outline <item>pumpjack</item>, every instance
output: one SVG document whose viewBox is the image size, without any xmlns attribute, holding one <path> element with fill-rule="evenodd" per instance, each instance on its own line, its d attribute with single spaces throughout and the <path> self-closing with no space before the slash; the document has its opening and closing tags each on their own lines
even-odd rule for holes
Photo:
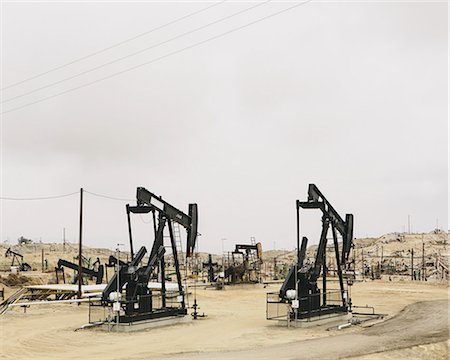
<svg viewBox="0 0 450 360">
<path fill-rule="evenodd" d="M 32 268 L 29 264 L 23 261 L 23 255 L 20 254 L 8 248 L 5 253 L 5 257 L 12 257 L 12 261 L 11 266 L 18 266 L 21 272 L 22 271 L 30 271 Z"/>
<path fill-rule="evenodd" d="M 109 282 L 108 277 L 108 269 L 111 268 L 113 272 L 116 267 L 117 269 L 117 262 L 119 261 L 120 265 L 125 265 L 128 263 L 119 259 L 119 260 L 114 256 L 112 255 L 110 255 L 106 264 L 105 262 L 105 272 L 106 280 L 107 284 Z"/>
<path fill-rule="evenodd" d="M 298 319 L 313 317 L 319 315 L 337 313 L 347 313 L 352 304 L 344 287 L 344 277 L 343 273 L 346 269 L 349 261 L 349 255 L 353 245 L 353 215 L 347 213 L 344 220 L 314 184 L 309 184 L 307 201 L 296 201 L 297 217 L 297 262 L 290 270 L 280 290 L 279 295 L 280 302 L 291 304 L 293 309 L 292 316 Z M 300 246 L 300 209 L 319 209 L 322 213 L 322 229 L 314 263 L 310 265 L 305 263 L 306 250 L 308 241 L 307 237 L 303 237 Z M 331 227 L 339 286 L 338 299 L 334 298 L 327 291 L 327 278 L 326 257 L 327 235 Z M 318 279 L 322 274 L 322 290 L 318 286 Z M 341 236 L 342 240 L 341 250 L 339 249 L 338 232 Z"/>
<path fill-rule="evenodd" d="M 201 263 L 203 264 L 203 268 L 206 268 L 208 273 L 208 282 L 212 283 L 216 281 L 215 272 L 215 271 L 218 267 L 219 266 L 217 262 L 213 262 L 211 254 L 208 254 L 208 260 L 209 261 Z"/>
<path fill-rule="evenodd" d="M 120 263 L 117 270 L 103 291 L 101 300 L 104 306 L 113 305 L 119 312 L 119 323 L 128 324 L 141 321 L 177 316 L 187 316 L 186 295 L 182 282 L 176 240 L 174 234 L 174 223 L 181 225 L 187 232 L 186 257 L 192 257 L 196 242 L 198 218 L 197 204 L 189 204 L 188 215 L 143 187 L 138 187 L 136 196 L 137 202 L 136 206 L 126 205 L 131 259 L 130 263 Z M 147 263 L 142 265 L 147 251 L 144 245 L 134 254 L 131 221 L 131 214 L 146 214 L 152 212 L 154 229 L 154 240 Z M 164 257 L 165 252 L 164 239 L 164 228 L 168 229 L 177 282 L 176 290 L 168 292 L 166 288 L 166 265 Z M 155 295 L 149 285 L 149 281 L 155 269 L 159 270 L 161 284 L 160 295 Z M 122 295 L 124 289 L 125 297 Z"/>
<path fill-rule="evenodd" d="M 96 284 L 101 284 L 103 279 L 104 271 L 104 266 L 100 264 L 99 257 L 93 264 L 91 268 L 87 268 L 83 266 L 81 269 L 82 275 L 86 275 L 90 277 L 96 279 Z M 78 264 L 73 263 L 63 259 L 59 259 L 57 266 L 55 269 L 57 283 L 59 283 L 59 278 L 58 274 L 61 273 L 62 275 L 63 281 L 65 281 L 64 267 L 70 268 L 76 272 L 76 275 L 73 280 L 73 284 L 77 284 L 79 275 L 78 273 L 79 267 L 78 269 Z"/>
<path fill-rule="evenodd" d="M 256 243 L 250 244 L 235 244 L 235 250 L 227 257 L 225 267 L 224 276 L 227 280 L 229 284 L 259 282 L 260 280 L 260 273 L 262 261 L 262 246 L 260 242 Z"/>
</svg>

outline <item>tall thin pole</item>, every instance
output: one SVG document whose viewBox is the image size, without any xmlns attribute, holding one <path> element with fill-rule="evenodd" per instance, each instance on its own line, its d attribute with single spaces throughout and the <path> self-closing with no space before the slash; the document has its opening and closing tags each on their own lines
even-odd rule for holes
<svg viewBox="0 0 450 360">
<path fill-rule="evenodd" d="M 327 275 L 326 256 L 326 244 L 325 246 L 325 250 L 323 254 L 323 275 L 322 279 L 323 283 L 323 297 L 322 295 L 323 301 L 323 306 L 326 306 L 327 298 L 327 287 L 326 289 L 327 281 Z"/>
<path fill-rule="evenodd" d="M 422 281 L 425 281 L 425 253 L 424 240 L 424 236 L 422 233 Z"/>
<path fill-rule="evenodd" d="M 120 281 L 120 250 L 119 248 L 120 244 L 117 244 L 116 254 L 117 262 L 117 300 L 116 298 L 117 305 L 116 324 L 117 326 L 116 330 L 119 331 L 120 313 L 120 298 L 121 294 Z"/>
<path fill-rule="evenodd" d="M 414 249 L 411 249 L 411 280 L 414 280 Z"/>
<path fill-rule="evenodd" d="M 63 252 L 65 252 L 66 248 L 66 241 L 65 230 L 67 229 L 63 228 Z"/>
<path fill-rule="evenodd" d="M 362 247 L 361 250 L 361 255 L 362 269 L 363 281 L 365 278 L 365 274 L 364 259 L 364 251 Z"/>
<path fill-rule="evenodd" d="M 298 283 L 298 264 L 296 264 L 295 267 L 295 300 L 298 301 L 298 305 L 300 306 L 300 301 L 303 299 L 299 299 L 298 292 L 299 292 Z M 299 308 L 295 308 L 297 309 L 294 309 L 294 315 L 295 323 L 296 325 L 298 314 Z M 310 298 L 308 298 L 308 301 L 310 301 Z M 288 323 L 290 319 L 288 317 Z"/>
<path fill-rule="evenodd" d="M 223 273 L 222 282 L 222 289 L 224 289 L 225 281 L 225 273 L 224 256 L 225 258 L 224 249 L 224 241 L 226 241 L 226 239 L 224 238 L 221 239 L 222 249 L 222 269 Z"/>
<path fill-rule="evenodd" d="M 297 265 L 299 265 L 300 261 L 300 220 L 299 215 L 300 217 L 299 210 L 299 200 L 297 200 L 296 202 L 296 206 L 297 224 Z"/>
<path fill-rule="evenodd" d="M 79 244 L 78 265 L 78 297 L 80 300 L 82 293 L 82 236 L 83 214 L 83 188 L 81 188 L 80 191 L 80 208 L 79 229 Z"/>
</svg>

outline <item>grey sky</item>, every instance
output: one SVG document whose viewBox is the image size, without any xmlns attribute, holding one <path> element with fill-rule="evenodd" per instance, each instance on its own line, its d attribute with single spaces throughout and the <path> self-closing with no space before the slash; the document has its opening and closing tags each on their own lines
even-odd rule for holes
<svg viewBox="0 0 450 360">
<path fill-rule="evenodd" d="M 70 193 L 82 187 L 94 192 L 133 199 L 137 186 L 144 186 L 186 212 L 188 202 L 198 202 L 200 215 L 200 250 L 220 251 L 220 238 L 226 238 L 225 248 L 230 249 L 235 242 L 247 242 L 252 235 L 266 247 L 293 248 L 295 244 L 295 199 L 306 199 L 307 183 L 315 183 L 342 214 L 352 212 L 355 216 L 355 236 L 377 236 L 385 232 L 402 231 L 410 214 L 414 231 L 431 231 L 439 218 L 441 228 L 447 229 L 448 209 L 448 90 L 448 3 L 312 2 L 224 37 L 94 85 L 4 115 L 2 119 L 2 196 L 28 197 Z M 206 6 L 206 2 L 160 3 L 7 3 L 2 4 L 2 87 L 21 80 L 123 40 Z M 55 200 L 28 202 L 3 200 L 1 237 L 13 241 L 21 235 L 45 241 L 60 241 L 64 226 L 71 241 L 77 240 L 78 196 Z M 165 40 L 252 5 L 252 2 L 230 2 L 104 53 L 3 92 L 5 100 Z M 293 5 L 289 2 L 264 5 L 229 20 L 89 74 L 4 104 L 3 111 L 46 97 L 155 58 Z M 85 236 L 87 244 L 111 247 L 127 239 L 124 203 L 86 195 Z M 318 236 L 319 214 L 308 214 L 302 218 L 306 233 Z M 149 227 L 138 218 L 134 220 L 139 236 Z"/>
</svg>

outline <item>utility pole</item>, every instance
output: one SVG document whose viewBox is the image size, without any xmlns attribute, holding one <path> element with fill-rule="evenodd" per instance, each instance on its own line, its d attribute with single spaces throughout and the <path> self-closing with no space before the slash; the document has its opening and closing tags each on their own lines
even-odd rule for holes
<svg viewBox="0 0 450 360">
<path fill-rule="evenodd" d="M 295 298 L 296 302 L 298 305 L 299 307 L 299 299 L 298 294 L 299 290 L 298 285 L 298 264 L 299 266 L 298 262 L 295 266 Z M 294 314 L 295 324 L 296 324 L 298 316 L 298 308 L 296 308 L 292 310 L 294 310 Z M 290 314 L 288 314 L 288 323 L 290 319 Z"/>
<path fill-rule="evenodd" d="M 79 229 L 79 244 L 78 265 L 78 297 L 80 300 L 82 293 L 82 236 L 83 214 L 83 188 L 81 188 L 80 191 L 80 198 Z"/>
<path fill-rule="evenodd" d="M 411 252 L 411 280 L 414 280 L 414 250 L 412 247 Z"/>
<path fill-rule="evenodd" d="M 66 241 L 65 232 L 65 228 L 63 228 L 63 250 L 64 254 L 66 250 Z"/>
<path fill-rule="evenodd" d="M 120 308 L 121 294 L 122 290 L 120 286 L 120 246 L 123 244 L 117 244 L 116 254 L 117 262 L 117 297 L 115 305 L 116 317 L 116 323 L 117 329 L 116 327 L 117 332 L 119 331 L 120 315 Z"/>
<path fill-rule="evenodd" d="M 300 220 L 299 215 L 300 217 L 299 210 L 299 200 L 296 201 L 297 220 L 297 265 L 299 265 L 300 261 Z"/>
<path fill-rule="evenodd" d="M 362 246 L 361 248 L 361 257 L 362 265 L 362 269 L 363 281 L 365 277 L 364 261 L 364 252 Z"/>
<path fill-rule="evenodd" d="M 325 245 L 325 250 L 323 256 L 323 270 L 322 285 L 323 297 L 322 295 L 323 306 L 325 306 L 327 301 L 327 287 L 326 289 L 327 281 L 327 274 L 326 255 L 326 247 Z"/>
<path fill-rule="evenodd" d="M 222 283 L 222 289 L 226 289 L 224 288 L 225 282 L 225 274 L 224 257 L 225 257 L 224 250 L 224 241 L 226 241 L 226 239 L 224 238 L 221 239 L 222 251 L 222 268 L 223 272 Z"/>
<path fill-rule="evenodd" d="M 424 240 L 424 236 L 422 233 L 422 281 L 425 281 L 425 253 Z"/>
</svg>

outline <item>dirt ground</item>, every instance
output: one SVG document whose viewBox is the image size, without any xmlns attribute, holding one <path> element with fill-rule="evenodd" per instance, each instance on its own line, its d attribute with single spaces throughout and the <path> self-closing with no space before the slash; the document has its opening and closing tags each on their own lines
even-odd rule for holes
<svg viewBox="0 0 450 360">
<path fill-rule="evenodd" d="M 197 299 L 202 311 L 209 315 L 206 319 L 134 333 L 109 333 L 96 330 L 73 331 L 88 322 L 88 309 L 86 305 L 36 305 L 28 308 L 26 314 L 20 307 L 8 312 L 0 320 L 0 358 L 5 359 L 61 359 L 63 350 L 65 359 L 93 358 L 98 359 L 130 359 L 179 358 L 230 359 L 244 358 L 253 359 L 354 358 L 362 360 L 385 359 L 448 359 L 448 285 L 405 281 L 398 282 L 369 281 L 353 285 L 352 296 L 354 305 L 373 305 L 377 313 L 387 313 L 386 321 L 367 328 L 356 326 L 339 331 L 326 331 L 327 326 L 304 329 L 296 329 L 276 326 L 275 322 L 265 320 L 265 294 L 279 289 L 277 284 L 265 288 L 261 285 L 227 287 L 224 291 L 197 289 Z"/>
</svg>

